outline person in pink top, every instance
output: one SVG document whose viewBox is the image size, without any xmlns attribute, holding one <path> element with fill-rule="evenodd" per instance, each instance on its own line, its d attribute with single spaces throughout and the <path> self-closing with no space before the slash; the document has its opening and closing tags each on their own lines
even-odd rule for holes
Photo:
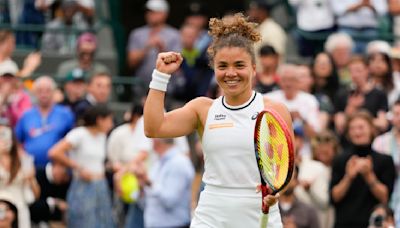
<svg viewBox="0 0 400 228">
<path fill-rule="evenodd" d="M 11 127 L 15 127 L 15 125 L 20 118 L 24 112 L 32 107 L 32 103 L 30 97 L 23 89 L 20 83 L 20 79 L 15 76 L 18 70 L 17 68 L 10 64 L 11 65 L 4 65 L 0 70 L 0 118 L 5 119 L 8 121 Z"/>
</svg>

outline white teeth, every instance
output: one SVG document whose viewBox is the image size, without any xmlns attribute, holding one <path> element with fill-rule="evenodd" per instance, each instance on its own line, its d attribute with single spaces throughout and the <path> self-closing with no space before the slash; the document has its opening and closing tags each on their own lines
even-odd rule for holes
<svg viewBox="0 0 400 228">
<path fill-rule="evenodd" d="M 235 84 L 239 82 L 236 80 L 232 81 L 225 81 L 225 83 L 230 84 Z"/>
</svg>

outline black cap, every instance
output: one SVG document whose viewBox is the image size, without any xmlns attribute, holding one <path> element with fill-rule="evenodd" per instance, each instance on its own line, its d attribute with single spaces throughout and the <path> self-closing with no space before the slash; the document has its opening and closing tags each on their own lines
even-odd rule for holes
<svg viewBox="0 0 400 228">
<path fill-rule="evenodd" d="M 197 15 L 208 16 L 209 14 L 208 10 L 206 6 L 203 2 L 197 1 L 192 1 L 188 3 L 187 8 L 187 15 Z"/>
<path fill-rule="evenodd" d="M 249 8 L 255 7 L 256 8 L 262 9 L 268 12 L 269 11 L 270 11 L 272 7 L 271 4 L 267 3 L 266 0 L 251 0 L 249 4 Z"/>
</svg>

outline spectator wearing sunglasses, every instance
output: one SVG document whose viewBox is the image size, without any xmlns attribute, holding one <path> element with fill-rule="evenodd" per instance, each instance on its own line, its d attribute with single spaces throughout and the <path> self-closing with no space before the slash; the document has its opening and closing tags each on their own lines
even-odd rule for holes
<svg viewBox="0 0 400 228">
<path fill-rule="evenodd" d="M 81 71 L 84 76 L 86 81 L 93 75 L 100 72 L 105 73 L 109 73 L 110 71 L 106 66 L 96 61 L 95 60 L 95 54 L 97 47 L 97 40 L 95 35 L 87 32 L 80 35 L 77 41 L 76 51 L 77 55 L 76 58 L 68 60 L 60 64 L 56 73 L 57 81 L 63 81 L 67 75 L 74 71 Z"/>
</svg>

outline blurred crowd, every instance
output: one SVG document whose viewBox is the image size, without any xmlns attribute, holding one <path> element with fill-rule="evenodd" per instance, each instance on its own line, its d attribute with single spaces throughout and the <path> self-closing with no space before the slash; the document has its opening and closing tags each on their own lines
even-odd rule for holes
<svg viewBox="0 0 400 228">
<path fill-rule="evenodd" d="M 15 32 L 5 29 L 0 29 L 0 227 L 188 227 L 201 187 L 202 162 L 201 141 L 196 134 L 174 139 L 150 139 L 145 136 L 143 122 L 143 104 L 158 53 L 165 51 L 176 51 L 181 53 L 184 59 L 180 69 L 171 79 L 167 94 L 167 110 L 172 110 L 199 96 L 217 97 L 223 95 L 216 84 L 206 51 L 211 40 L 207 32 L 210 11 L 202 1 L 195 1 L 190 4 L 182 26 L 178 29 L 167 24 L 170 6 L 166 0 L 148 0 L 145 4 L 145 25 L 131 31 L 127 44 L 127 63 L 138 82 L 132 86 L 132 108 L 126 111 L 122 122 L 118 120 L 110 106 L 113 78 L 108 68 L 96 60 L 96 50 L 99 44 L 96 35 L 90 32 L 94 16 L 94 0 L 77 1 L 39 0 L 12 1 L 0 0 L 0 22 L 15 24 L 38 24 L 50 29 L 43 32 Z M 254 90 L 286 105 L 292 115 L 296 150 L 296 172 L 289 186 L 281 195 L 279 204 L 284 227 L 400 227 L 400 61 L 399 28 L 400 0 L 288 0 L 296 15 L 298 24 L 294 33 L 287 33 L 271 16 L 272 5 L 263 0 L 252 0 L 243 11 L 257 24 L 263 40 L 255 46 L 257 57 L 257 74 L 254 78 Z M 39 66 L 46 64 L 40 56 L 48 50 L 62 54 L 75 53 L 75 57 L 60 64 L 54 74 L 31 78 Z M 127 173 L 135 173 L 140 185 L 139 193 L 131 201 L 121 200 L 124 193 L 121 181 Z M 11 58 L 16 44 L 40 47 L 41 52 L 34 52 L 28 55 L 20 68 Z M 298 56 L 307 58 L 301 61 L 289 62 L 288 40 L 297 41 Z M 395 38 L 390 42 L 379 39 L 385 29 L 393 32 Z M 59 33 L 55 29 L 78 28 L 83 32 Z M 391 19 L 393 27 L 383 28 L 386 19 Z"/>
</svg>

